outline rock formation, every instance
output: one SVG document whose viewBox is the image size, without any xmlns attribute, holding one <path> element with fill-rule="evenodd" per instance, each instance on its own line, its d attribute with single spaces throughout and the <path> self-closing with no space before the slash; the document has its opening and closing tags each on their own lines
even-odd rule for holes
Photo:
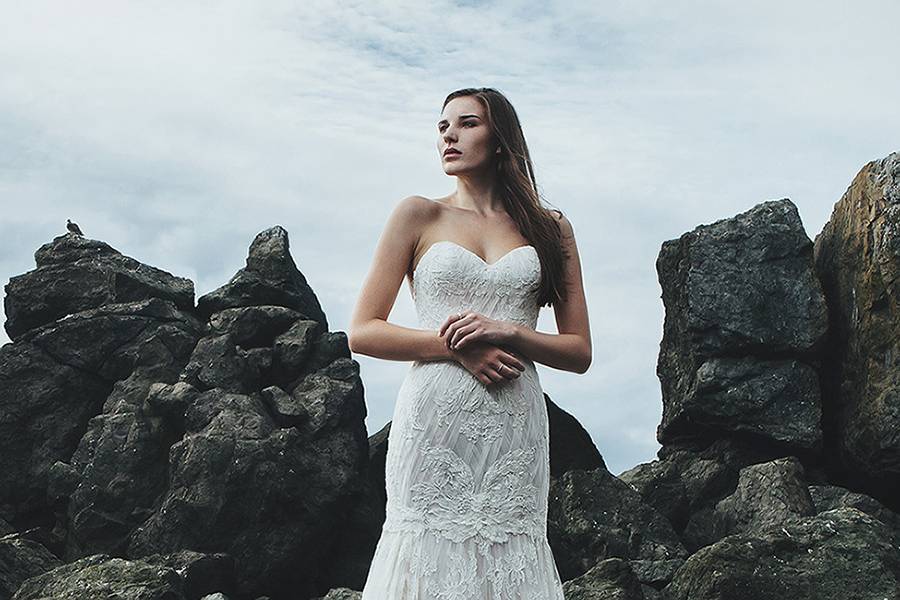
<svg viewBox="0 0 900 600">
<path fill-rule="evenodd" d="M 384 465 L 391 423 L 367 438 L 364 388 L 343 332 L 330 332 L 325 314 L 291 256 L 285 230 L 274 226 L 252 241 L 246 265 L 226 284 L 196 301 L 191 282 L 126 257 L 102 242 L 68 233 L 36 251 L 36 270 L 10 279 L 4 300 L 11 343 L 0 347 L 0 537 L 0 600 L 101 597 L 261 599 L 358 600 L 385 515 Z M 900 236 L 900 153 L 866 164 L 834 209 L 831 220 L 812 243 L 790 199 L 764 202 L 739 215 L 701 226 L 663 244 L 656 264 L 666 313 L 657 366 L 663 401 L 658 458 L 613 477 L 590 437 L 576 420 L 545 395 L 550 423 L 552 473 L 548 533 L 568 599 L 680 600 L 900 598 L 900 397 L 898 379 Z"/>
<path fill-rule="evenodd" d="M 193 302 L 193 283 L 128 258 L 104 243 L 67 233 L 36 251 L 36 270 L 11 279 L 6 288 L 7 330 L 13 342 L 0 348 L 0 427 L 3 462 L 0 506 L 9 532 L 0 540 L 9 570 L 0 576 L 0 596 L 21 598 L 70 597 L 141 587 L 149 597 L 196 598 L 218 591 L 237 597 L 309 597 L 343 581 L 354 586 L 364 577 L 380 524 L 370 508 L 366 483 L 368 452 L 362 382 L 343 332 L 329 332 L 320 304 L 290 257 L 286 230 L 276 226 L 259 234 L 252 243 L 246 265 L 228 284 Z"/>
</svg>

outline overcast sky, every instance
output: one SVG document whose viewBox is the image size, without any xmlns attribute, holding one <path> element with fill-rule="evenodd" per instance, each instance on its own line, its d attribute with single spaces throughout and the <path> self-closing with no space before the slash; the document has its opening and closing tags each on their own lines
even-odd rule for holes
<svg viewBox="0 0 900 600">
<path fill-rule="evenodd" d="M 443 173 L 435 145 L 437 119 L 446 93 L 461 87 L 492 86 L 504 92 L 518 110 L 545 199 L 569 215 L 581 254 L 593 339 L 593 365 L 584 376 L 538 366 L 545 391 L 587 428 L 614 474 L 655 458 L 662 399 L 655 369 L 664 313 L 654 264 L 662 242 L 701 225 L 742 212 L 763 201 L 787 197 L 797 205 L 810 239 L 820 231 L 835 204 L 864 163 L 900 149 L 896 34 L 900 5 L 897 1 L 707 2 L 331 2 L 0 2 L 0 282 L 34 268 L 33 251 L 64 231 L 66 217 L 79 223 L 87 236 L 105 241 L 126 255 L 194 281 L 197 298 L 225 283 L 244 263 L 248 246 L 257 232 L 279 223 L 289 231 L 293 258 L 319 297 L 333 330 L 347 331 L 354 302 L 384 221 L 396 202 L 412 193 L 435 198 L 453 191 L 456 181 Z M 389 421 L 407 364 L 353 355 L 361 363 L 371 435 Z M 405 282 L 389 320 L 415 328 L 416 318 Z M 544 308 L 537 329 L 556 333 L 552 310 Z"/>
</svg>

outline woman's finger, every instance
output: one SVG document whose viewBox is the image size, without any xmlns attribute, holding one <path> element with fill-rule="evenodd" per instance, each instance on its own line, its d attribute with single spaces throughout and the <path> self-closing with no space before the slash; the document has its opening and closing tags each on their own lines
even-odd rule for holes
<svg viewBox="0 0 900 600">
<path fill-rule="evenodd" d="M 511 356 L 505 361 L 510 365 L 520 371 L 525 371 L 525 366 L 517 357 Z"/>
<path fill-rule="evenodd" d="M 466 344 L 479 338 L 477 331 L 478 331 L 478 326 L 474 324 L 468 326 L 462 327 L 457 330 L 454 335 L 455 339 L 450 347 L 459 348 L 465 343 Z"/>
<path fill-rule="evenodd" d="M 461 314 L 452 314 L 454 315 L 449 315 L 442 325 L 439 330 L 439 335 L 443 336 L 446 330 L 450 325 L 461 317 Z"/>
<path fill-rule="evenodd" d="M 501 375 L 494 369 L 489 366 L 487 366 L 482 369 L 482 371 L 491 381 L 495 383 L 505 379 L 506 378 Z"/>
<path fill-rule="evenodd" d="M 496 371 L 505 379 L 508 380 L 515 379 L 519 374 L 518 370 L 505 364 L 501 363 L 496 367 Z"/>
</svg>

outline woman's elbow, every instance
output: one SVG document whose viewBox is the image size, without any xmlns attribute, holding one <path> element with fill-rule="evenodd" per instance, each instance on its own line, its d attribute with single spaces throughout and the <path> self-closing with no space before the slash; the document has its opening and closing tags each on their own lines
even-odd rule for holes
<svg viewBox="0 0 900 600">
<path fill-rule="evenodd" d="M 588 351 L 583 355 L 578 368 L 576 372 L 579 374 L 583 374 L 587 372 L 592 362 L 592 352 L 589 348 Z"/>
<path fill-rule="evenodd" d="M 360 334 L 359 327 L 351 327 L 348 331 L 348 344 L 349 350 L 353 353 L 361 353 L 362 349 L 361 337 Z"/>
<path fill-rule="evenodd" d="M 575 368 L 574 372 L 578 374 L 583 374 L 587 372 L 589 368 L 591 363 L 589 359 L 587 361 L 583 361 Z"/>
</svg>

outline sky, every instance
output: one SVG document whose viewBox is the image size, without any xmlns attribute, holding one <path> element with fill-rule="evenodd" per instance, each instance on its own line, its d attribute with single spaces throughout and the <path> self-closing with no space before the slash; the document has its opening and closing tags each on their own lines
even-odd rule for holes
<svg viewBox="0 0 900 600">
<path fill-rule="evenodd" d="M 664 314 L 655 264 L 661 245 L 700 225 L 733 216 L 769 199 L 791 198 L 811 240 L 822 229 L 838 199 L 864 164 L 900 149 L 900 78 L 896 77 L 896 27 L 900 6 L 896 1 L 698 2 L 419 2 L 368 0 L 364 2 L 57 2 L 0 0 L 0 282 L 34 268 L 34 250 L 64 232 L 66 218 L 128 256 L 194 281 L 196 298 L 223 285 L 242 266 L 254 235 L 277 224 L 289 231 L 292 256 L 319 298 L 332 331 L 345 331 L 382 227 L 394 204 L 413 193 L 435 199 L 453 192 L 456 180 L 444 174 L 436 146 L 440 108 L 447 93 L 462 87 L 495 86 L 511 100 L 523 125 L 543 199 L 566 213 L 576 232 L 592 334 L 593 364 L 583 375 L 537 365 L 544 391 L 584 425 L 614 475 L 656 458 L 662 394 L 655 370 Z M 368 432 L 373 435 L 391 419 L 396 395 L 409 364 L 356 355 L 366 393 Z M 415 308 L 404 281 L 388 321 L 416 328 Z M 552 308 L 543 308 L 537 330 L 556 334 Z"/>
</svg>

